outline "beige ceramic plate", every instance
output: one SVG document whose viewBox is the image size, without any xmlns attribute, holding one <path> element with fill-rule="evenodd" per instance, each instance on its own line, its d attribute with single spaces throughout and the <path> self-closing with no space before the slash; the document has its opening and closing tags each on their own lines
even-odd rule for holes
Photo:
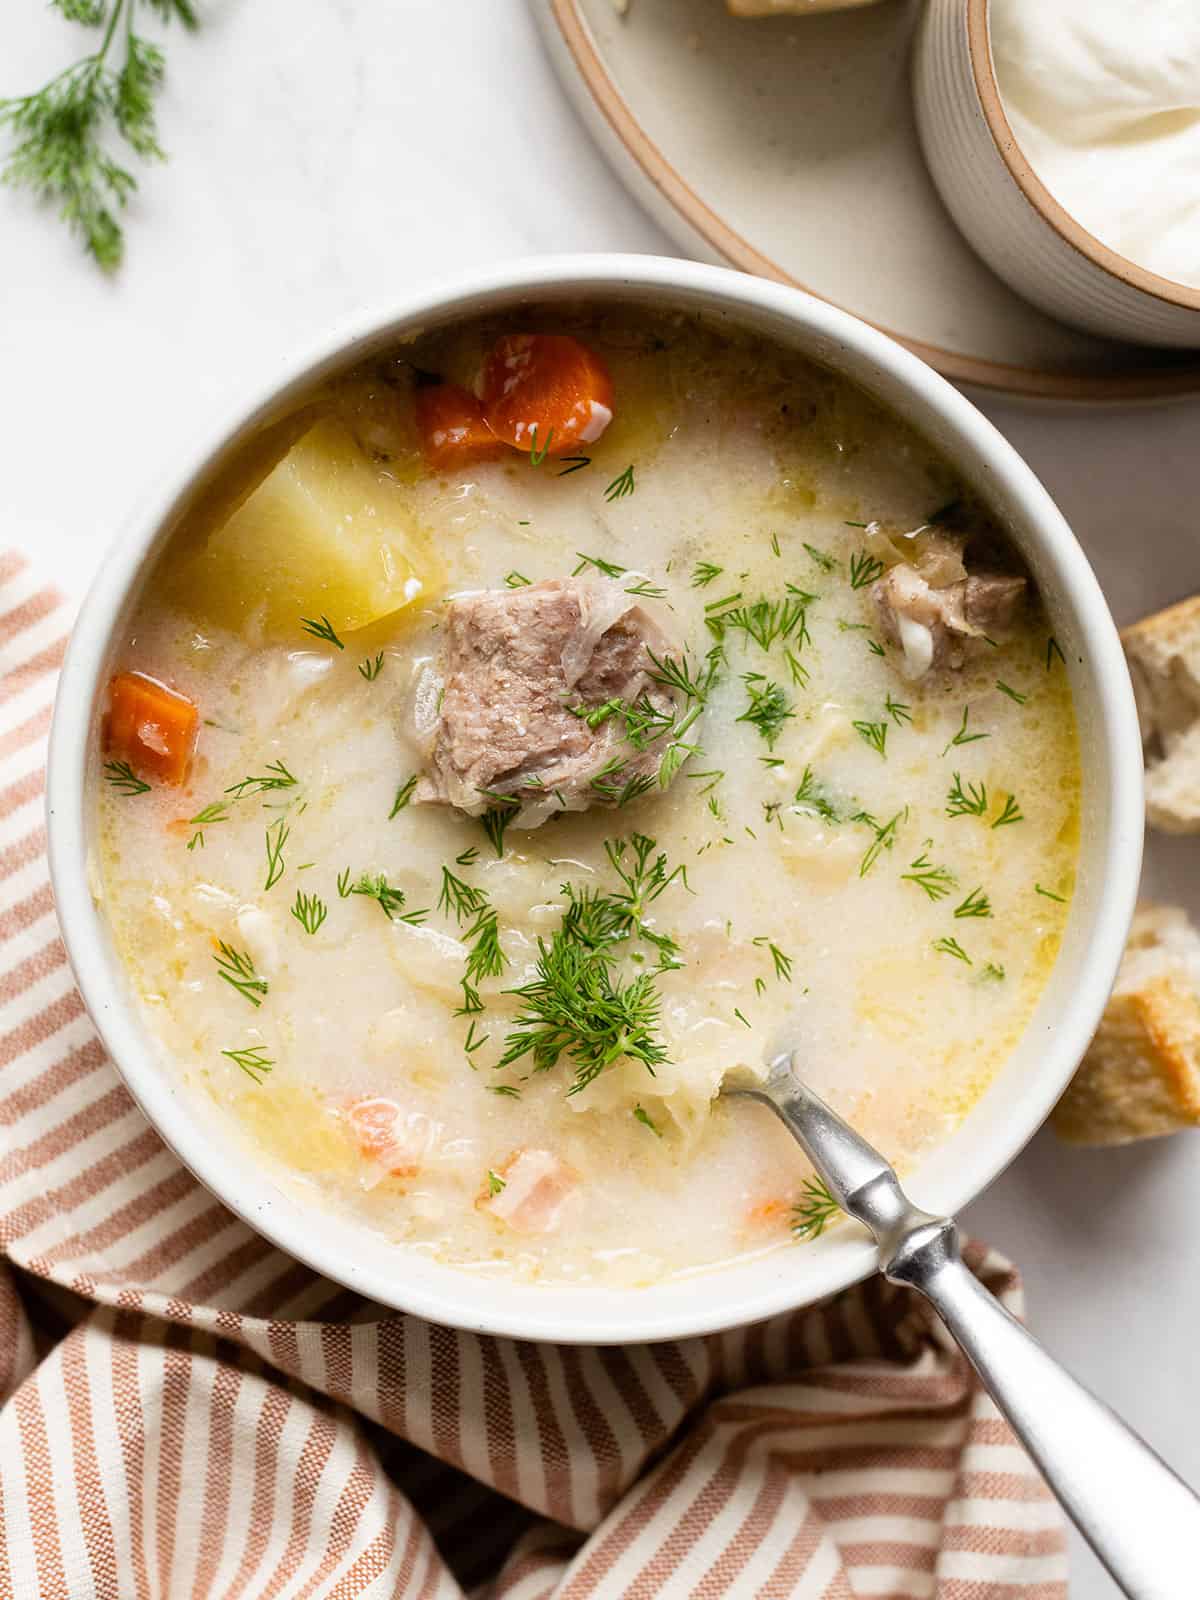
<svg viewBox="0 0 1200 1600">
<path fill-rule="evenodd" d="M 631 0 L 623 17 L 613 0 L 530 0 L 559 74 L 594 136 L 626 184 L 686 252 L 804 288 L 888 331 L 949 378 L 995 390 L 1067 400 L 1119 400 L 1200 392 L 1198 357 L 1105 342 L 1063 327 L 1021 300 L 985 267 L 959 236 L 925 173 L 911 114 L 907 52 L 921 0 L 899 0 L 840 14 L 750 21 L 728 18 L 722 0 Z"/>
</svg>

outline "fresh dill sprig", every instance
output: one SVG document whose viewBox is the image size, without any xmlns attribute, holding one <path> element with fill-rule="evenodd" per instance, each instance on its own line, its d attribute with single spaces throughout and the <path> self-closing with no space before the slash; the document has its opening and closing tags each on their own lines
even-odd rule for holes
<svg viewBox="0 0 1200 1600">
<path fill-rule="evenodd" d="M 1019 705 L 1024 705 L 1028 699 L 1028 694 L 1017 691 L 1007 684 L 1000 680 L 996 680 L 995 688 Z"/>
<path fill-rule="evenodd" d="M 805 541 L 803 547 L 812 560 L 823 572 L 830 573 L 834 571 L 837 564 L 834 558 Z"/>
<path fill-rule="evenodd" d="M 863 720 L 852 722 L 853 728 L 857 731 L 862 739 L 882 757 L 886 759 L 887 752 L 886 747 L 888 724 L 884 722 L 875 723 Z"/>
<path fill-rule="evenodd" d="M 554 430 L 550 428 L 546 435 L 544 444 L 539 451 L 538 440 L 538 428 L 536 422 L 531 429 L 531 445 L 529 455 L 531 467 L 540 467 L 545 460 L 552 442 Z"/>
<path fill-rule="evenodd" d="M 152 786 L 136 775 L 128 761 L 109 761 L 103 768 L 105 779 L 116 791 L 128 796 L 135 796 L 150 792 Z"/>
<path fill-rule="evenodd" d="M 894 701 L 889 692 L 885 701 L 885 712 L 890 716 L 897 727 L 912 723 L 911 707 L 907 704 Z"/>
<path fill-rule="evenodd" d="M 735 720 L 753 725 L 766 742 L 769 750 L 773 749 L 785 723 L 795 717 L 795 712 L 782 686 L 765 678 L 762 674 L 744 674 L 743 681 L 747 690 L 748 700 L 747 709 Z"/>
<path fill-rule="evenodd" d="M 790 649 L 785 649 L 783 654 L 792 684 L 797 687 L 807 687 L 810 676 L 808 669 L 800 662 Z"/>
<path fill-rule="evenodd" d="M 485 834 L 497 857 L 502 857 L 504 853 L 506 830 L 514 815 L 515 805 L 509 796 L 509 803 L 495 805 L 486 810 L 479 819 Z"/>
<path fill-rule="evenodd" d="M 984 892 L 980 886 L 969 893 L 960 905 L 955 908 L 954 913 L 955 918 L 990 918 L 993 914 L 988 896 Z"/>
<path fill-rule="evenodd" d="M 260 1085 L 275 1063 L 272 1059 L 266 1056 L 263 1047 L 257 1046 L 234 1050 L 222 1050 L 221 1054 L 230 1059 L 256 1083 Z"/>
<path fill-rule="evenodd" d="M 647 578 L 640 578 L 638 582 L 625 588 L 625 593 L 632 596 L 663 600 L 666 596 L 666 589 L 653 583 Z"/>
<path fill-rule="evenodd" d="M 766 936 L 754 937 L 751 942 L 755 947 L 766 948 L 771 956 L 776 978 L 790 983 L 792 979 L 793 959 L 784 954 L 780 948 Z"/>
<path fill-rule="evenodd" d="M 885 570 L 884 563 L 869 553 L 865 548 L 850 557 L 849 574 L 850 584 L 853 589 L 859 589 L 871 583 L 881 576 Z"/>
<path fill-rule="evenodd" d="M 267 994 L 269 989 L 268 981 L 257 974 L 253 960 L 249 953 L 239 951 L 222 941 L 218 945 L 218 953 L 213 956 L 220 977 L 235 989 L 256 1008 L 261 1007 L 261 997 Z"/>
<path fill-rule="evenodd" d="M 488 1194 L 493 1197 L 501 1193 L 506 1188 L 506 1181 L 492 1169 L 488 1169 L 487 1174 Z"/>
<path fill-rule="evenodd" d="M 1065 897 L 1047 889 L 1035 882 L 1034 888 L 1036 893 L 1055 902 L 1062 904 L 1066 903 Z"/>
<path fill-rule="evenodd" d="M 709 562 L 702 561 L 696 563 L 692 573 L 691 582 L 691 588 L 701 588 L 707 586 L 723 573 L 724 568 Z"/>
<path fill-rule="evenodd" d="M 575 456 L 566 456 L 559 458 L 564 464 L 562 468 L 556 475 L 558 477 L 567 476 L 590 465 L 592 458 L 585 455 L 577 455 Z"/>
<path fill-rule="evenodd" d="M 1006 976 L 1004 967 L 989 961 L 979 972 L 979 981 L 1003 981 Z"/>
<path fill-rule="evenodd" d="M 663 1136 L 662 1132 L 657 1126 L 641 1104 L 637 1102 L 631 1111 L 635 1120 L 648 1129 L 657 1137 L 661 1139 Z"/>
<path fill-rule="evenodd" d="M 417 926 L 428 914 L 427 908 L 405 913 L 404 908 L 407 898 L 403 891 L 389 885 L 384 874 L 372 875 L 364 872 L 352 886 L 349 881 L 349 870 L 339 877 L 338 892 L 343 899 L 352 895 L 365 897 L 375 901 L 389 921 L 401 921 Z"/>
<path fill-rule="evenodd" d="M 877 641 L 873 638 L 869 637 L 866 641 L 869 650 L 874 654 L 880 657 L 885 655 L 884 647 Z"/>
<path fill-rule="evenodd" d="M 283 850 L 290 832 L 284 817 L 280 817 L 267 827 L 265 835 L 267 874 L 264 886 L 264 892 L 270 890 L 279 880 L 285 869 Z"/>
<path fill-rule="evenodd" d="M 437 904 L 437 909 L 452 917 L 460 927 L 465 920 L 478 914 L 487 905 L 487 896 L 482 890 L 469 884 L 451 872 L 450 867 L 442 866 L 442 885 Z"/>
<path fill-rule="evenodd" d="M 815 815 L 828 823 L 835 824 L 840 821 L 839 815 L 816 779 L 811 766 L 806 765 L 800 784 L 793 797 L 793 805 L 801 810 Z"/>
<path fill-rule="evenodd" d="M 1001 813 L 991 824 L 991 828 L 994 829 L 1022 821 L 1024 818 L 1015 796 L 1008 794 L 1006 798 Z"/>
<path fill-rule="evenodd" d="M 941 753 L 944 757 L 952 747 L 963 745 L 989 738 L 990 734 L 982 732 L 968 732 L 969 710 L 969 705 L 964 705 L 961 724 L 957 732 L 948 742 Z"/>
<path fill-rule="evenodd" d="M 612 502 L 633 494 L 636 488 L 633 464 L 630 464 L 615 478 L 605 487 L 604 498 L 606 502 Z"/>
<path fill-rule="evenodd" d="M 328 906 L 315 894 L 306 894 L 298 889 L 295 901 L 291 909 L 291 914 L 299 923 L 307 934 L 314 935 L 326 919 Z"/>
<path fill-rule="evenodd" d="M 933 949 L 939 953 L 947 954 L 968 965 L 972 965 L 972 960 L 954 937 L 944 936 L 933 941 Z"/>
<path fill-rule="evenodd" d="M 772 600 L 764 596 L 750 603 L 735 603 L 724 609 L 706 607 L 706 625 L 717 640 L 722 640 L 730 630 L 739 631 L 765 651 L 769 651 L 776 642 L 792 642 L 797 651 L 811 641 L 807 626 L 806 605 L 812 597 L 803 592 L 790 592 L 780 599 Z M 741 602 L 741 595 L 729 598 Z"/>
<path fill-rule="evenodd" d="M 358 665 L 358 673 L 368 682 L 374 682 L 381 672 L 384 661 L 384 653 L 381 649 L 374 658 L 367 658 Z"/>
<path fill-rule="evenodd" d="M 62 71 L 33 93 L 0 101 L 0 126 L 9 128 L 14 142 L 0 174 L 0 181 L 29 190 L 38 200 L 50 203 L 103 271 L 115 271 L 122 259 L 124 241 L 118 215 L 137 186 L 136 178 L 109 152 L 108 135 L 113 132 L 143 161 L 165 158 L 158 141 L 154 102 L 165 78 L 164 52 L 134 29 L 135 0 L 113 0 L 106 18 L 104 0 L 58 0 L 58 8 L 69 20 L 89 26 L 105 26 L 96 50 Z M 190 0 L 147 0 L 162 22 L 175 19 L 191 30 L 199 24 Z M 114 58 L 114 47 L 124 51 L 119 69 Z"/>
<path fill-rule="evenodd" d="M 802 1186 L 800 1197 L 793 1205 L 791 1228 L 793 1236 L 798 1242 L 807 1242 L 820 1236 L 839 1213 L 841 1209 L 822 1179 L 807 1179 Z"/>
<path fill-rule="evenodd" d="M 514 589 L 522 587 L 531 586 L 531 580 L 527 577 L 516 570 L 512 570 L 505 576 L 504 581 L 507 588 Z"/>
<path fill-rule="evenodd" d="M 952 818 L 965 815 L 984 817 L 988 808 L 988 800 L 986 786 L 982 781 L 977 785 L 968 781 L 964 787 L 960 772 L 955 771 L 953 775 L 953 782 L 947 796 L 946 815 Z"/>
<path fill-rule="evenodd" d="M 859 877 L 867 876 L 884 851 L 890 851 L 894 845 L 899 824 L 906 817 L 906 809 L 894 815 L 889 821 L 881 825 L 866 813 L 859 812 L 850 820 L 862 822 L 874 830 L 875 838 L 860 861 Z"/>
<path fill-rule="evenodd" d="M 301 619 L 302 630 L 314 637 L 321 639 L 332 644 L 341 651 L 345 649 L 344 643 L 339 637 L 327 616 L 323 615 L 319 620 L 309 619 Z"/>
<path fill-rule="evenodd" d="M 296 786 L 298 781 L 282 761 L 267 762 L 265 774 L 248 776 L 236 784 L 223 791 L 238 800 L 258 794 Z"/>
<path fill-rule="evenodd" d="M 473 1017 L 484 1009 L 477 986 L 483 979 L 500 975 L 509 962 L 500 943 L 497 911 L 489 905 L 486 895 L 481 895 L 473 923 L 462 936 L 467 952 L 461 984 L 464 999 L 456 1014 Z M 466 1048 L 469 1052 L 483 1042 L 470 1043 L 475 1035 L 473 1019 L 468 1029 Z"/>
<path fill-rule="evenodd" d="M 903 881 L 911 881 L 924 891 L 931 901 L 936 902 L 948 896 L 956 881 L 954 874 L 947 867 L 935 865 L 930 861 L 927 853 L 932 844 L 932 840 L 926 840 L 918 857 L 910 863 L 910 870 L 900 875 Z"/>
<path fill-rule="evenodd" d="M 572 571 L 572 576 L 579 576 L 590 566 L 609 578 L 618 579 L 625 576 L 628 569 L 599 557 L 576 551 L 580 564 Z"/>
<path fill-rule="evenodd" d="M 724 770 L 712 769 L 704 771 L 694 771 L 686 774 L 691 780 L 703 780 L 703 785 L 698 792 L 701 796 L 707 794 L 726 776 Z"/>
<path fill-rule="evenodd" d="M 499 1085 L 486 1085 L 487 1092 L 503 1097 L 521 1099 L 521 1090 L 517 1086 L 509 1084 L 501 1084 Z"/>
<path fill-rule="evenodd" d="M 408 805 L 418 784 L 418 774 L 413 774 L 398 788 L 391 809 L 388 814 L 388 820 L 394 819 L 398 813 Z"/>
<path fill-rule="evenodd" d="M 1059 660 L 1065 667 L 1065 656 L 1056 638 L 1049 636 L 1047 643 L 1045 662 L 1045 671 L 1050 670 L 1055 655 Z"/>
<path fill-rule="evenodd" d="M 204 807 L 190 820 L 190 825 L 196 827 L 196 831 L 189 839 L 185 848 L 190 852 L 197 848 L 205 848 L 204 827 L 228 820 L 228 802 L 218 800 Z"/>
</svg>

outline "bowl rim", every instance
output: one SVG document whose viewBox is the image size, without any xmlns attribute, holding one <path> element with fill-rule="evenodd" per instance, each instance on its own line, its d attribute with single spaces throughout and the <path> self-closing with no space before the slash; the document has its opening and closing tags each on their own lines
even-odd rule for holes
<svg viewBox="0 0 1200 1600">
<path fill-rule="evenodd" d="M 1026 1145 L 1056 1102 L 1088 1043 L 1116 973 L 1138 889 L 1143 821 L 1140 738 L 1132 692 L 1116 628 L 1089 563 L 1056 506 L 1025 461 L 968 399 L 915 356 L 867 324 L 803 292 L 715 266 L 661 257 L 606 254 L 524 258 L 431 282 L 353 316 L 272 368 L 219 409 L 211 427 L 199 430 L 120 532 L 79 611 L 60 678 L 50 736 L 46 797 L 50 871 L 63 940 L 90 1017 L 133 1098 L 171 1150 L 221 1202 L 281 1250 L 371 1300 L 440 1324 L 509 1337 L 569 1343 L 636 1343 L 714 1333 L 818 1302 L 870 1274 L 878 1263 L 867 1240 L 835 1234 L 815 1242 L 798 1276 L 785 1250 L 698 1270 L 641 1290 L 503 1282 L 423 1258 L 426 1277 L 414 1284 L 403 1272 L 403 1246 L 391 1245 L 386 1267 L 342 1254 L 313 1222 L 313 1208 L 207 1137 L 212 1116 L 197 1113 L 193 1091 L 179 1092 L 140 1016 L 93 894 L 88 860 L 89 762 L 94 716 L 116 631 L 182 505 L 222 451 L 321 377 L 435 319 L 471 316 L 539 297 L 642 294 L 700 310 L 790 323 L 812 358 L 853 373 L 855 362 L 877 374 L 877 393 L 891 385 L 910 401 L 920 429 L 945 428 L 948 453 L 1013 500 L 1054 567 L 1095 685 L 1097 764 L 1106 775 L 1107 850 L 1086 935 L 1087 965 L 1059 1011 L 1043 1025 L 1042 1043 L 1058 1070 L 1032 1073 L 1011 1113 L 983 1124 L 965 1182 L 958 1166 L 939 1176 L 938 1202 L 955 1211 L 980 1194 Z"/>
<path fill-rule="evenodd" d="M 1087 230 L 1056 198 L 1028 161 L 1007 115 L 994 66 L 990 34 L 990 0 L 967 0 L 966 18 L 968 58 L 983 116 L 994 146 L 1024 198 L 1068 247 L 1112 278 L 1137 291 L 1176 308 L 1200 312 L 1200 290 L 1159 275 L 1113 249 Z"/>
</svg>

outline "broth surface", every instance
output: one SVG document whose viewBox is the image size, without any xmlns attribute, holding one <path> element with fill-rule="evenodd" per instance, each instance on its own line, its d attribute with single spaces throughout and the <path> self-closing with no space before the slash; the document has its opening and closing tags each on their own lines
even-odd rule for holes
<svg viewBox="0 0 1200 1600">
<path fill-rule="evenodd" d="M 1028 1022 L 1059 948 L 1076 866 L 1080 780 L 1067 676 L 1034 595 L 1008 636 L 910 682 L 881 628 L 872 586 L 915 530 L 969 537 L 968 549 L 1004 546 L 986 516 L 921 439 L 851 386 L 793 354 L 683 317 L 557 313 L 435 334 L 329 386 L 225 468 L 177 529 L 132 619 L 118 661 L 188 695 L 203 719 L 187 786 L 133 794 L 98 780 L 97 887 L 166 1072 L 213 1099 L 273 1172 L 323 1205 L 351 1209 L 398 1242 L 478 1272 L 637 1285 L 752 1251 L 787 1246 L 806 1174 L 795 1147 L 765 1110 L 713 1102 L 724 1073 L 797 1044 L 810 1083 L 904 1168 L 952 1132 L 1010 1053 Z M 580 569 L 632 589 L 698 672 L 717 649 L 715 677 L 678 776 L 623 804 L 498 830 L 411 794 L 426 757 L 413 710 L 437 670 L 449 597 L 563 577 Z M 616 393 L 612 426 L 574 459 L 517 454 L 448 473 L 425 468 L 412 429 L 414 372 L 469 381 L 497 333 L 528 326 L 575 333 L 609 363 Z M 415 598 L 402 610 L 332 640 L 304 629 L 286 570 L 255 583 L 212 543 L 275 460 L 318 421 L 336 496 L 353 499 L 344 539 L 368 538 L 376 517 L 402 545 Z M 624 974 L 651 973 L 663 1062 L 620 1059 L 574 1094 L 571 1062 L 536 1071 L 528 1056 L 499 1067 L 540 955 L 568 907 L 563 884 L 617 895 L 643 852 L 641 917 L 682 964 L 659 971 L 661 944 L 635 938 L 621 949 Z M 501 1214 L 520 1152 L 544 1152 L 556 1191 L 529 1227 Z M 492 909 L 504 970 L 475 984 L 482 1010 L 462 1014 L 476 908 Z M 222 944 L 267 988 L 238 987 Z"/>
</svg>

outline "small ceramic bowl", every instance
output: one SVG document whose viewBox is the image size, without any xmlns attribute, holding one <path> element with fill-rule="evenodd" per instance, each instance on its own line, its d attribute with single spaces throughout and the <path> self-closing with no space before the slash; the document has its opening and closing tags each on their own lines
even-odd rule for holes
<svg viewBox="0 0 1200 1600">
<path fill-rule="evenodd" d="M 928 167 L 950 213 L 977 253 L 1022 296 L 1059 319 L 1101 336 L 1166 347 L 1200 347 L 1200 291 L 1150 272 L 1100 242 L 1064 209 L 1036 175 L 1019 146 L 1002 104 L 990 47 L 989 0 L 928 0 L 915 45 L 913 83 L 917 126 Z"/>
<path fill-rule="evenodd" d="M 1130 684 L 1117 632 L 1085 556 L 1042 486 L 998 431 L 950 384 L 877 330 L 799 291 L 731 271 L 678 260 L 599 255 L 511 263 L 407 295 L 319 338 L 312 350 L 265 371 L 249 394 L 184 443 L 184 453 L 118 538 L 79 615 L 61 678 L 52 732 L 48 786 L 50 862 L 63 936 L 91 1018 L 140 1107 L 179 1156 L 222 1201 L 282 1249 L 375 1301 L 443 1323 L 492 1333 L 565 1342 L 632 1342 L 707 1333 L 808 1304 L 846 1286 L 875 1268 L 875 1251 L 852 1228 L 837 1228 L 803 1248 L 785 1248 L 642 1288 L 542 1285 L 471 1273 L 397 1245 L 358 1219 L 322 1208 L 313 1194 L 282 1180 L 228 1136 L 217 1115 L 149 1035 L 114 946 L 89 865 L 95 826 L 100 707 L 118 642 L 148 574 L 190 495 L 263 420 L 333 373 L 420 332 L 467 318 L 565 301 L 688 311 L 754 331 L 847 376 L 924 434 L 989 505 L 1031 570 L 1065 655 L 1079 723 L 1084 789 L 1078 882 L 1059 959 L 1023 1039 L 959 1129 L 910 1177 L 913 1197 L 932 1210 L 954 1212 L 978 1194 L 1022 1148 L 1057 1100 L 1095 1029 L 1122 952 L 1138 883 L 1142 834 L 1141 743 Z"/>
</svg>

